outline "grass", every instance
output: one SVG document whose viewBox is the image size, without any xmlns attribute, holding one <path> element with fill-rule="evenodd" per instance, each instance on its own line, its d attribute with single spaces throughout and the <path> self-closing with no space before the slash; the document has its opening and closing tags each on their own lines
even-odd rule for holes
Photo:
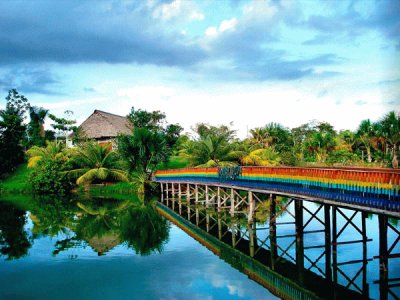
<svg viewBox="0 0 400 300">
<path fill-rule="evenodd" d="M 161 164 L 158 168 L 159 170 L 174 169 L 185 168 L 189 166 L 189 161 L 185 158 L 178 156 L 172 156 L 167 164 Z"/>
<path fill-rule="evenodd" d="M 31 193 L 32 191 L 31 186 L 28 181 L 29 176 L 32 171 L 32 169 L 28 169 L 26 164 L 24 164 L 17 167 L 16 171 L 4 180 L 0 182 L 0 193 Z"/>
</svg>

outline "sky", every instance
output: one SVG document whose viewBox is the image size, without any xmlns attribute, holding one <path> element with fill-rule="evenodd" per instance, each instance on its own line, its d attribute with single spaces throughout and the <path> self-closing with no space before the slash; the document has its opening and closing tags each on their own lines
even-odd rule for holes
<svg viewBox="0 0 400 300">
<path fill-rule="evenodd" d="M 367 0 L 351 1 L 313 1 L 260 0 L 252 1 L 228 0 L 213 1 L 155 0 L 117 1 L 27 1 L 5 1 L 0 1 L 0 107 L 4 107 L 8 90 L 14 88 L 27 97 L 32 105 L 45 107 L 60 118 L 66 110 L 72 110 L 79 125 L 96 109 L 127 116 L 131 108 L 165 112 L 169 123 L 180 123 L 188 132 L 196 123 L 203 122 L 215 125 L 232 123 L 239 137 L 245 137 L 249 129 L 276 122 L 290 128 L 315 120 L 330 122 L 337 130 L 346 129 L 355 130 L 362 119 L 378 120 L 391 110 L 400 111 L 400 0 L 372 1 Z"/>
</svg>

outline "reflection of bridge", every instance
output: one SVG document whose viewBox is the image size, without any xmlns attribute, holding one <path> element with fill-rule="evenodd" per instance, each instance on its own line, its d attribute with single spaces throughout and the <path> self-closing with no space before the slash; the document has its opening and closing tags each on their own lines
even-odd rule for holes
<svg viewBox="0 0 400 300">
<path fill-rule="evenodd" d="M 239 264 L 241 268 L 251 268 L 246 271 L 249 276 L 257 279 L 258 273 L 254 271 L 266 266 L 269 271 L 263 271 L 260 282 L 280 296 L 286 298 L 322 298 L 347 299 L 370 298 L 367 280 L 367 264 L 373 259 L 367 256 L 367 244 L 366 219 L 369 212 L 379 213 L 379 254 L 373 258 L 379 259 L 379 272 L 380 299 L 386 299 L 391 296 L 398 300 L 398 294 L 393 290 L 399 288 L 400 278 L 389 278 L 390 261 L 400 257 L 400 253 L 396 253 L 400 239 L 400 231 L 388 222 L 388 216 L 400 217 L 400 172 L 385 170 L 337 169 L 302 168 L 217 168 L 170 170 L 157 172 L 155 179 L 161 183 L 162 201 L 190 222 L 204 228 L 205 232 L 212 234 L 219 247 L 209 243 L 212 247 L 229 252 L 225 259 Z M 337 255 L 348 245 L 360 245 L 360 259 L 345 260 Z M 257 215 L 261 210 L 268 214 L 269 222 L 267 227 L 261 228 L 256 227 Z M 311 244 L 304 244 L 305 236 L 323 236 L 323 242 Z M 231 245 L 235 249 L 247 254 L 245 259 L 221 246 L 220 242 Z M 293 234 L 278 235 L 280 226 L 293 226 Z M 358 271 L 351 277 L 346 271 L 346 266 L 359 267 Z M 240 215 L 247 215 L 247 221 L 243 223 L 237 221 Z M 279 218 L 284 212 L 289 219 L 282 223 Z M 388 231 L 395 235 L 395 240 L 388 241 Z M 280 196 L 290 197 L 286 202 L 279 201 Z M 312 201 L 318 203 L 310 207 L 304 200 Z M 345 232 L 353 230 L 353 235 L 350 240 Z M 317 229 L 309 224 L 320 224 Z M 248 262 L 251 266 L 243 266 L 243 262 Z"/>
</svg>

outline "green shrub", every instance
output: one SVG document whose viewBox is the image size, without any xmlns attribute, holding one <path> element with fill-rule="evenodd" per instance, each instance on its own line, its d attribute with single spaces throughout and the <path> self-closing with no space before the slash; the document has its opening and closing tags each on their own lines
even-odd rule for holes
<svg viewBox="0 0 400 300">
<path fill-rule="evenodd" d="M 52 194 L 63 195 L 68 194 L 71 190 L 73 186 L 71 182 L 67 178 L 62 170 L 64 162 L 56 159 L 57 160 L 46 160 L 40 161 L 36 168 L 32 172 L 29 177 L 29 182 L 31 183 L 33 192 L 39 194 Z"/>
</svg>

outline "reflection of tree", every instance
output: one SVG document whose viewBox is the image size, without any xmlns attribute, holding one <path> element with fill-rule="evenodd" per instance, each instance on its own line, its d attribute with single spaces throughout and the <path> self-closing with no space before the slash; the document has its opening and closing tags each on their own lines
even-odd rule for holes
<svg viewBox="0 0 400 300">
<path fill-rule="evenodd" d="M 128 246 L 134 249 L 137 254 L 144 255 L 149 255 L 151 252 L 156 251 L 161 252 L 164 243 L 168 240 L 169 234 L 169 228 L 167 220 L 158 214 L 154 207 L 150 204 L 149 204 L 138 207 L 132 207 L 126 212 L 121 220 L 121 238 L 126 242 Z"/>
<path fill-rule="evenodd" d="M 167 221 L 157 213 L 154 207 L 149 204 L 144 204 L 144 199 L 130 196 L 130 200 L 99 198 L 82 199 L 78 202 L 58 198 L 38 197 L 30 202 L 30 217 L 33 223 L 32 235 L 35 239 L 46 235 L 57 239 L 52 255 L 56 255 L 66 250 L 88 244 L 100 255 L 105 253 L 117 245 L 124 243 L 138 254 L 147 255 L 154 251 L 161 251 L 163 243 L 168 239 L 169 228 Z M 16 258 L 26 255 L 27 251 L 31 245 L 28 239 L 27 234 L 23 229 L 26 219 L 24 211 L 16 209 L 13 204 L 4 204 L 0 202 L 0 246 L 1 254 L 8 255 L 9 259 Z"/>
<path fill-rule="evenodd" d="M 81 210 L 78 222 L 76 228 L 77 239 L 85 240 L 100 256 L 122 242 L 119 237 L 119 227 L 121 214 L 122 214 L 131 206 L 135 204 L 130 201 L 124 201 L 122 202 L 117 200 L 103 199 L 92 199 L 91 201 L 83 202 L 78 202 L 77 205 Z"/>
<path fill-rule="evenodd" d="M 263 203 L 257 204 L 258 208 L 256 212 L 256 220 L 261 224 L 265 224 L 266 221 L 269 220 L 270 214 L 271 200 L 269 197 L 262 202 Z M 276 212 L 280 212 L 285 205 L 289 202 L 289 198 L 277 196 L 276 201 Z M 283 211 L 280 215 L 282 216 L 286 214 L 286 211 Z"/>
<path fill-rule="evenodd" d="M 34 199 L 35 205 L 32 207 L 30 217 L 34 224 L 32 231 L 34 237 L 38 237 L 42 235 L 46 235 L 52 237 L 56 236 L 62 233 L 67 234 L 73 227 L 74 217 L 76 210 L 71 202 L 59 198 L 42 196 Z"/>
<path fill-rule="evenodd" d="M 28 233 L 24 230 L 24 226 L 26 221 L 25 211 L 18 209 L 12 204 L 0 202 L 0 254 L 6 257 L 6 260 L 10 260 L 19 258 L 28 254 L 28 250 L 31 246 L 31 241 L 29 240 Z"/>
</svg>

